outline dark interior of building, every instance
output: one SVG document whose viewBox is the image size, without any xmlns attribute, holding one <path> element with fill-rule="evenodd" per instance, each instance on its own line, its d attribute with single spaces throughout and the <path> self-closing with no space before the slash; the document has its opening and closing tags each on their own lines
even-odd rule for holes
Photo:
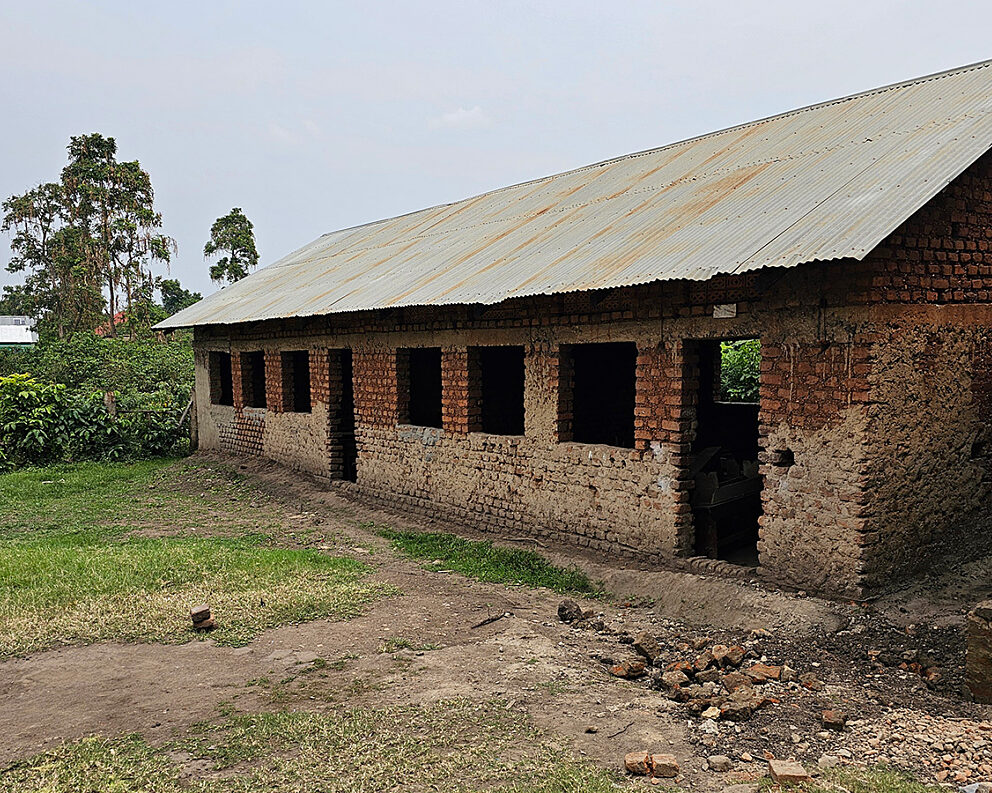
<svg viewBox="0 0 992 793">
<path fill-rule="evenodd" d="M 633 448 L 637 349 L 635 343 L 598 343 L 571 346 L 572 386 L 572 440 L 583 443 L 597 443 L 620 447 Z"/>
<path fill-rule="evenodd" d="M 264 355 L 262 351 L 243 353 L 242 367 L 247 368 L 247 372 L 245 402 L 248 407 L 263 408 L 267 407 L 266 396 L 265 369 Z"/>
<path fill-rule="evenodd" d="M 758 402 L 736 402 L 721 399 L 721 341 L 697 342 L 699 395 L 697 407 L 697 427 L 693 448 L 691 471 L 694 480 L 693 509 L 695 532 L 695 550 L 697 554 L 750 566 L 757 565 L 758 518 L 761 514 L 761 478 L 758 472 L 759 429 L 758 424 Z"/>
<path fill-rule="evenodd" d="M 440 428 L 442 424 L 442 399 L 441 348 L 413 348 L 408 351 L 409 379 L 409 390 L 408 413 L 409 423 L 414 425 Z"/>
<path fill-rule="evenodd" d="M 483 347 L 478 349 L 481 378 L 481 426 L 483 432 L 507 435 L 523 435 L 524 429 L 524 348 L 519 346 L 494 347 Z"/>
</svg>

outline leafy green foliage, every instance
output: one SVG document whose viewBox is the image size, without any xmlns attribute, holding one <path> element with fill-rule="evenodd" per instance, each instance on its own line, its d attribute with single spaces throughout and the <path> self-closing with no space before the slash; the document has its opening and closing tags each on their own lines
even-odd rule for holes
<svg viewBox="0 0 992 793">
<path fill-rule="evenodd" d="M 214 282 L 226 281 L 233 283 L 247 276 L 250 269 L 256 267 L 259 259 L 251 222 L 244 214 L 241 209 L 236 207 L 231 212 L 215 221 L 211 228 L 210 238 L 204 247 L 204 256 L 208 257 L 224 251 L 226 254 L 210 267 L 210 277 Z"/>
<path fill-rule="evenodd" d="M 44 384 L 36 382 L 29 375 L 16 374 L 5 378 L 0 378 L 0 470 L 33 462 L 43 464 L 59 458 L 66 439 L 65 427 L 62 416 L 65 399 L 65 386 L 57 384 Z"/>
<path fill-rule="evenodd" d="M 96 460 L 122 460 L 184 453 L 188 446 L 188 423 L 179 421 L 188 403 L 193 381 L 193 352 L 188 335 L 175 334 L 165 343 L 148 334 L 133 339 L 100 337 L 92 333 L 76 333 L 61 339 L 50 337 L 34 348 L 0 350 L 0 470 L 63 461 Z M 115 410 L 108 408 L 105 393 L 112 392 Z"/>
<path fill-rule="evenodd" d="M 162 307 L 167 318 L 201 300 L 203 296 L 199 293 L 185 290 L 177 279 L 163 279 L 159 284 L 162 301 Z"/>
<path fill-rule="evenodd" d="M 427 533 L 381 529 L 379 534 L 389 540 L 394 548 L 411 557 L 430 560 L 427 569 L 449 569 L 481 581 L 546 587 L 560 593 L 572 592 L 593 594 L 596 588 L 579 568 L 562 568 L 552 564 L 538 554 L 531 551 L 494 546 L 491 542 L 470 541 L 447 533 Z"/>
<path fill-rule="evenodd" d="M 182 453 L 186 451 L 188 440 L 178 426 L 185 403 L 180 404 L 171 393 L 139 394 L 133 392 L 119 403 L 116 417 L 109 409 L 101 393 L 70 392 L 64 385 L 40 382 L 25 373 L 0 378 L 0 471 L 31 465 L 43 465 L 59 461 L 75 461 L 89 459 L 117 460 Z"/>
<path fill-rule="evenodd" d="M 721 342 L 721 399 L 725 401 L 738 402 L 758 402 L 759 392 L 761 349 L 759 339 L 750 339 L 730 342 Z"/>
<path fill-rule="evenodd" d="M 154 196 L 150 178 L 137 161 L 118 162 L 116 140 L 97 133 L 72 137 L 68 146 L 68 160 L 59 181 L 46 183 L 3 201 L 1 230 L 12 234 L 10 272 L 27 274 L 24 285 L 4 295 L 36 320 L 41 334 L 62 336 L 75 331 L 95 329 L 109 313 L 110 335 L 116 335 L 116 313 L 122 308 L 139 312 L 155 284 L 150 265 L 155 262 L 168 262 L 175 249 L 174 241 L 160 232 L 162 217 L 154 208 Z"/>
<path fill-rule="evenodd" d="M 89 392 L 108 391 L 152 394 L 167 390 L 188 394 L 193 384 L 193 352 L 188 334 L 172 334 L 167 342 L 160 342 L 152 334 L 131 339 L 101 337 L 91 333 L 77 333 L 62 339 L 47 339 L 34 348 L 0 350 L 0 376 L 23 372 L 29 373 L 40 381 L 63 384 L 70 389 Z"/>
</svg>

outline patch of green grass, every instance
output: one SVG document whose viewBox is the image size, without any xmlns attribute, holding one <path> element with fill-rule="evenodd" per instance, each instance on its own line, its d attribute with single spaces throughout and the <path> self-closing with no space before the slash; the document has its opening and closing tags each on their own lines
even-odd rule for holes
<svg viewBox="0 0 992 793">
<path fill-rule="evenodd" d="M 0 475 L 0 537 L 20 532 L 63 531 L 80 528 L 102 528 L 109 533 L 136 531 L 169 534 L 196 532 L 236 535 L 248 532 L 271 533 L 281 528 L 280 512 L 272 503 L 253 488 L 246 479 L 228 466 L 216 463 L 201 463 L 190 460 L 158 459 L 125 464 L 88 462 L 31 469 Z"/>
<path fill-rule="evenodd" d="M 88 643 L 102 640 L 183 642 L 194 637 L 188 610 L 199 603 L 209 603 L 218 627 L 208 635 L 221 644 L 244 645 L 267 627 L 328 617 L 345 618 L 358 614 L 361 606 L 393 591 L 389 587 L 367 580 L 368 568 L 358 561 L 307 550 L 262 547 L 258 539 L 134 537 L 110 541 L 98 532 L 81 531 L 63 534 L 45 533 L 11 542 L 0 541 L 0 656 L 25 653 L 64 643 Z"/>
<path fill-rule="evenodd" d="M 221 466 L 202 466 L 186 461 L 155 460 L 124 465 L 89 463 L 28 470 L 0 476 L 0 657 L 40 650 L 60 644 L 78 644 L 99 641 L 185 641 L 194 637 L 188 609 L 202 602 L 210 605 L 219 628 L 208 635 L 222 644 L 243 645 L 268 627 L 326 617 L 345 618 L 357 614 L 363 605 L 395 590 L 370 580 L 368 567 L 356 559 L 329 556 L 314 550 L 277 547 L 255 528 L 270 526 L 279 516 L 275 507 Z M 134 528 L 153 527 L 152 535 Z"/>
<path fill-rule="evenodd" d="M 537 553 L 527 550 L 499 547 L 488 541 L 472 541 L 447 533 L 424 533 L 379 528 L 378 533 L 389 541 L 393 547 L 409 557 L 429 561 L 423 566 L 433 570 L 451 570 L 480 581 L 548 588 L 560 593 L 594 594 L 597 590 L 585 574 L 576 567 L 564 568 L 554 565 Z"/>
<path fill-rule="evenodd" d="M 416 643 L 408 639 L 401 637 L 390 637 L 385 640 L 380 650 L 381 653 L 388 654 L 394 653 L 403 650 L 409 650 L 419 652 L 425 652 L 440 649 L 440 645 L 432 643 Z"/>
<path fill-rule="evenodd" d="M 537 683 L 537 687 L 546 690 L 549 695 L 555 696 L 572 691 L 572 688 L 567 681 L 557 680 L 553 680 L 551 681 L 545 681 Z"/>
<path fill-rule="evenodd" d="M 815 780 L 803 788 L 811 793 L 836 793 L 839 789 L 849 793 L 946 793 L 946 788 L 936 785 L 924 784 L 907 773 L 883 766 L 876 766 L 865 768 L 846 766 L 825 771 L 822 780 Z"/>
<path fill-rule="evenodd" d="M 294 711 L 230 715 L 218 724 L 196 725 L 185 740 L 155 749 L 135 735 L 115 739 L 93 738 L 65 745 L 0 772 L 0 793 L 62 793 L 100 790 L 215 793 L 250 793 L 322 790 L 337 793 L 375 793 L 399 790 L 491 791 L 495 793 L 616 793 L 619 777 L 575 759 L 573 752 L 562 752 L 532 728 L 525 716 L 501 704 L 454 701 L 425 706 L 323 713 Z M 181 781 L 178 761 L 171 759 L 178 750 L 186 757 L 208 761 L 221 775 Z"/>
<path fill-rule="evenodd" d="M 114 519 L 126 505 L 136 486 L 146 484 L 160 471 L 176 461 L 169 459 L 158 459 L 125 464 L 113 464 L 90 462 L 29 469 L 0 475 L 0 532 L 61 528 L 68 526 L 95 525 Z"/>
</svg>

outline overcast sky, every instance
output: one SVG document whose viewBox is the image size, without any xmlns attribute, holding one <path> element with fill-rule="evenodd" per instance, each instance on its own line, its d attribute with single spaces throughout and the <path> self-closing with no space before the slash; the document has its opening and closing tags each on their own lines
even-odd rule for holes
<svg viewBox="0 0 992 793">
<path fill-rule="evenodd" d="M 0 199 L 59 176 L 70 135 L 97 132 L 117 138 L 121 159 L 138 159 L 150 173 L 167 232 L 179 242 L 171 275 L 204 294 L 213 290 L 201 252 L 213 219 L 239 205 L 253 222 L 263 263 L 269 263 L 327 231 L 380 219 L 832 98 L 992 57 L 992 2 L 872 0 L 856 2 L 584 2 L 413 2 L 208 2 L 0 0 Z M 9 258 L 9 237 L 0 238 L 0 264 Z M 16 280 L 2 272 L 0 284 Z"/>
</svg>

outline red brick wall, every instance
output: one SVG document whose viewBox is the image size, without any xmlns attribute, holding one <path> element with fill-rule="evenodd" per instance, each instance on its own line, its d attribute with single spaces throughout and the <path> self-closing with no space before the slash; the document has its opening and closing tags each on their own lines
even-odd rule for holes
<svg viewBox="0 0 992 793">
<path fill-rule="evenodd" d="M 913 303 L 988 303 L 992 297 L 992 154 L 986 154 L 931 201 L 900 226 L 894 233 L 868 256 L 860 269 L 869 280 L 868 287 L 858 299 L 865 302 Z"/>
<path fill-rule="evenodd" d="M 353 363 L 355 382 L 363 386 L 355 391 L 355 412 L 357 425 L 369 427 L 394 427 L 399 420 L 397 368 L 397 353 L 393 351 L 363 351 L 355 349 Z"/>
</svg>

